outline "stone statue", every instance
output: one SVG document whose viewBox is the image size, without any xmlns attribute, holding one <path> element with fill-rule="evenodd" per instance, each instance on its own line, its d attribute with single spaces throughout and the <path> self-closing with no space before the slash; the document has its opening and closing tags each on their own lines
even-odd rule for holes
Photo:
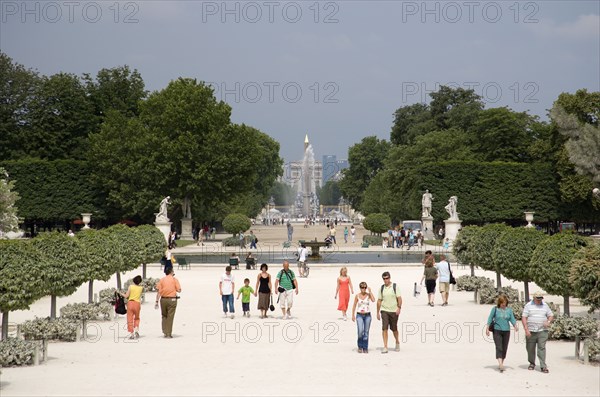
<svg viewBox="0 0 600 397">
<path fill-rule="evenodd" d="M 422 217 L 430 217 L 431 215 L 432 203 L 433 197 L 431 193 L 429 193 L 429 190 L 426 190 L 422 197 Z"/>
<path fill-rule="evenodd" d="M 449 220 L 458 220 L 457 203 L 457 196 L 451 196 L 449 200 L 449 202 L 445 207 L 445 208 L 449 215 Z"/>
<path fill-rule="evenodd" d="M 186 219 L 190 219 L 192 218 L 191 207 L 191 201 L 188 196 L 186 196 L 183 201 L 182 205 L 182 209 L 183 217 Z"/>
<path fill-rule="evenodd" d="M 156 216 L 156 221 L 167 221 L 168 223 L 169 219 L 167 213 L 167 205 L 170 204 L 170 196 L 167 196 L 161 201 L 158 214 Z"/>
</svg>

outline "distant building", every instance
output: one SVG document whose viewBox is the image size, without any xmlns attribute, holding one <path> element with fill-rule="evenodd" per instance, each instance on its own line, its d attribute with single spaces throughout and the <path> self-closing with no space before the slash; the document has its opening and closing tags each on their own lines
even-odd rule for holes
<svg viewBox="0 0 600 397">
<path fill-rule="evenodd" d="M 349 164 L 347 160 L 337 160 L 336 155 L 323 155 L 323 186 L 330 180 L 339 181 L 341 178 L 341 170 L 349 167 Z"/>
</svg>

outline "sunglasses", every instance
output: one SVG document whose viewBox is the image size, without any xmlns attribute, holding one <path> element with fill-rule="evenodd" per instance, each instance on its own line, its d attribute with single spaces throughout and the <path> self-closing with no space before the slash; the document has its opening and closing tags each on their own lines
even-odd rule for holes
<svg viewBox="0 0 600 397">
<path fill-rule="evenodd" d="M 367 289 L 367 287 L 360 287 L 360 289 Z"/>
<path fill-rule="evenodd" d="M 383 277 L 384 280 L 390 279 L 390 277 Z"/>
</svg>

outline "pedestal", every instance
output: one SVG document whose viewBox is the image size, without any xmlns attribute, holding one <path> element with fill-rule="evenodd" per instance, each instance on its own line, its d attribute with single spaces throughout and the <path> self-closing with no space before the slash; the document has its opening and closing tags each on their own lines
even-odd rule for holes
<svg viewBox="0 0 600 397">
<path fill-rule="evenodd" d="M 448 238 L 450 242 L 454 241 L 461 227 L 461 225 L 462 221 L 457 219 L 456 220 L 448 219 L 449 220 L 444 220 L 445 226 L 445 238 Z"/>
<path fill-rule="evenodd" d="M 192 219 L 189 219 L 185 218 L 181 220 L 181 238 L 187 240 L 192 240 Z"/>
<path fill-rule="evenodd" d="M 433 217 L 429 216 L 425 217 L 422 217 L 422 232 L 426 240 L 433 240 L 436 238 L 435 237 L 433 229 Z"/>
<path fill-rule="evenodd" d="M 154 225 L 162 232 L 164 236 L 167 243 L 168 245 L 168 239 L 171 229 L 172 222 L 166 221 L 155 221 Z"/>
</svg>

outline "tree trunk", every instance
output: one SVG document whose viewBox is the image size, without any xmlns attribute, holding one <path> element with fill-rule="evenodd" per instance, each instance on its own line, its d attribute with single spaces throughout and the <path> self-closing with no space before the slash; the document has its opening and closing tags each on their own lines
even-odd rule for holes
<svg viewBox="0 0 600 397">
<path fill-rule="evenodd" d="M 88 296 L 88 303 L 93 303 L 93 280 L 91 280 L 89 281 Z"/>
<path fill-rule="evenodd" d="M 470 266 L 471 272 L 471 276 L 475 276 L 475 267 L 472 263 Z"/>
<path fill-rule="evenodd" d="M 501 281 L 501 276 L 500 272 L 496 271 L 497 288 L 497 291 L 501 291 L 500 290 L 502 286 Z"/>
<path fill-rule="evenodd" d="M 119 271 L 116 272 L 117 284 L 117 289 L 120 290 L 121 290 L 122 286 L 121 280 L 121 276 Z"/>
<path fill-rule="evenodd" d="M 524 284 L 524 288 L 525 302 L 528 302 L 529 300 L 529 288 L 528 281 L 525 281 Z"/>
<path fill-rule="evenodd" d="M 563 295 L 564 301 L 564 305 L 563 314 L 566 316 L 570 316 L 569 296 L 570 295 L 565 295 L 564 297 Z"/>
<path fill-rule="evenodd" d="M 144 263 L 142 264 L 143 270 L 142 278 L 145 279 L 146 279 L 146 270 L 147 268 L 146 263 Z"/>
<path fill-rule="evenodd" d="M 51 295 L 51 312 L 50 317 L 51 319 L 55 319 L 56 317 L 56 295 Z"/>
<path fill-rule="evenodd" d="M 2 314 L 2 321 L 1 336 L 1 340 L 6 340 L 8 337 L 8 327 L 9 311 L 3 311 Z"/>
</svg>

